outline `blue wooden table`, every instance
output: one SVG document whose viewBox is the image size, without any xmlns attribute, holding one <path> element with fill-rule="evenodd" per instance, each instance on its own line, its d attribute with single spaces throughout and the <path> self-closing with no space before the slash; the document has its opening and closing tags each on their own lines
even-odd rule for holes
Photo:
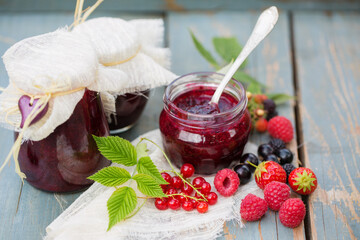
<svg viewBox="0 0 360 240">
<path fill-rule="evenodd" d="M 360 70 L 360 1 L 274 1 L 270 2 L 259 0 L 254 1 L 216 0 L 181 1 L 169 0 L 139 1 L 109 1 L 102 4 L 92 17 L 107 16 L 126 18 L 163 18 L 166 24 L 166 43 L 172 51 L 172 70 L 178 75 L 201 70 L 212 70 L 211 66 L 202 59 L 193 46 L 189 33 L 190 28 L 208 49 L 212 49 L 211 38 L 215 36 L 236 36 L 243 44 L 249 35 L 261 9 L 272 4 L 278 5 L 281 10 L 278 24 L 270 35 L 250 56 L 246 71 L 260 81 L 269 86 L 268 92 L 284 92 L 296 96 L 296 100 L 284 105 L 280 108 L 280 114 L 290 118 L 296 128 L 296 138 L 289 146 L 297 155 L 302 164 L 313 169 L 318 177 L 319 186 L 315 193 L 303 199 L 307 207 L 307 217 L 302 225 L 294 229 L 285 228 L 279 221 L 278 214 L 270 211 L 260 222 L 249 223 L 242 229 L 233 222 L 227 222 L 224 226 L 224 239 L 360 239 L 360 233 Z M 13 163 L 0 174 L 0 239 L 41 239 L 45 234 L 45 227 L 53 220 L 81 194 L 53 194 L 40 191 L 26 183 L 22 183 L 14 172 Z M 4 53 L 12 44 L 24 38 L 54 30 L 60 26 L 71 24 L 74 1 L 15 0 L 11 1 L 1 0 L 0 5 L 0 54 Z M 163 88 L 153 89 L 149 102 L 141 119 L 134 128 L 120 136 L 132 140 L 141 134 L 158 127 L 158 119 L 162 106 Z M 13 133 L 0 128 L 0 161 L 4 160 L 13 142 Z M 6 86 L 8 81 L 4 66 L 0 63 L 0 86 Z M 268 136 L 254 134 L 250 140 L 260 143 L 267 141 Z"/>
</svg>

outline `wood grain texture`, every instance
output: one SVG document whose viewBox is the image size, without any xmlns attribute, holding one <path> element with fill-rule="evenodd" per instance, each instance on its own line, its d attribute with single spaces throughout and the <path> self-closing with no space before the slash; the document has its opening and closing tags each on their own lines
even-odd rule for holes
<svg viewBox="0 0 360 240">
<path fill-rule="evenodd" d="M 15 174 L 13 162 L 0 173 L 0 239 L 41 239 L 45 234 L 45 228 L 50 223 L 80 195 L 80 193 L 66 194 L 55 194 L 43 192 L 36 189 L 29 185 L 26 181 L 22 184 L 20 178 Z M 70 13 L 49 13 L 37 14 L 33 13 L 17 14 L 10 14 L 0 13 L 0 52 L 1 56 L 14 43 L 24 38 L 55 30 L 59 27 L 67 24 L 71 24 L 74 16 Z M 158 119 L 162 104 L 163 87 L 152 91 L 150 97 L 150 101 L 145 110 L 144 114 L 132 131 L 130 131 L 122 135 L 125 138 L 131 140 L 143 133 L 153 129 L 158 128 Z M 1 148 L 0 155 L 1 163 L 9 152 L 13 142 L 13 132 L 0 127 L 0 144 Z M 157 18 L 162 17 L 157 15 L 133 15 L 117 13 L 105 13 L 100 11 L 95 13 L 92 17 L 101 16 L 110 16 L 121 17 L 127 19 L 144 17 Z M 0 66 L 0 86 L 5 88 L 8 84 L 8 79 L 2 60 Z"/>
<path fill-rule="evenodd" d="M 227 12 L 221 12 L 204 14 L 198 13 L 170 13 L 168 19 L 168 39 L 169 45 L 172 51 L 173 67 L 174 72 L 179 75 L 191 72 L 212 70 L 211 66 L 202 58 L 195 48 L 190 37 L 189 29 L 191 29 L 205 47 L 215 55 L 215 52 L 211 42 L 212 37 L 219 36 L 236 36 L 241 43 L 245 43 L 260 13 L 238 12 L 225 11 Z M 269 86 L 269 92 L 283 92 L 293 95 L 292 74 L 289 35 L 288 17 L 286 13 L 280 15 L 279 21 L 271 34 L 259 46 L 249 57 L 247 72 L 263 83 Z M 276 212 L 269 211 L 261 221 L 262 222 L 247 223 L 246 228 L 242 229 L 234 222 L 227 223 L 224 227 L 224 239 L 305 239 L 304 225 L 294 230 L 289 229 L 281 225 Z M 294 122 L 294 115 L 293 110 L 290 104 L 285 104 L 279 108 L 280 114 L 286 116 Z M 254 134 L 250 140 L 259 143 L 263 143 L 269 140 L 268 134 Z M 296 142 L 295 140 L 289 145 L 293 152 L 297 153 Z"/>
<path fill-rule="evenodd" d="M 107 0 L 99 6 L 99 10 L 114 11 L 148 12 L 157 13 L 167 11 L 214 10 L 257 10 L 274 5 L 284 10 L 360 10 L 360 2 L 356 0 L 310 0 L 306 1 L 292 0 L 254 0 L 250 1 L 246 0 L 164 0 Z M 72 0 L 0 0 L 0 11 L 74 11 L 76 1 Z M 86 0 L 85 5 L 92 5 L 96 0 Z"/>
<path fill-rule="evenodd" d="M 294 15 L 295 48 L 298 70 L 298 80 L 301 93 L 301 103 L 300 110 L 303 129 L 305 164 L 314 170 L 318 178 L 318 188 L 309 198 L 309 206 L 311 234 L 311 239 L 360 239 L 360 196 L 359 192 L 360 184 L 360 113 L 359 109 L 360 99 L 360 48 L 359 44 L 360 34 L 360 14 L 347 12 L 327 14 L 317 12 L 309 13 L 301 12 Z"/>
</svg>

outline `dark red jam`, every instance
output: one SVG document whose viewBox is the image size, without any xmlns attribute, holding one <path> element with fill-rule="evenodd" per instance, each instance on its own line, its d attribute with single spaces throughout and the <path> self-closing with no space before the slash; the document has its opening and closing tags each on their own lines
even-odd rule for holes
<svg viewBox="0 0 360 240">
<path fill-rule="evenodd" d="M 76 106 L 72 115 L 67 121 L 56 128 L 54 132 L 44 139 L 40 141 L 32 141 L 24 142 L 21 146 L 18 158 L 21 170 L 25 173 L 27 181 L 36 188 L 51 192 L 70 192 L 79 190 L 87 187 L 93 182 L 86 178 L 111 163 L 100 154 L 94 141 L 91 135 L 102 136 L 109 136 L 109 130 L 108 126 L 99 95 L 95 92 L 86 90 L 83 97 Z"/>
<path fill-rule="evenodd" d="M 167 90 L 164 97 L 165 106 L 160 116 L 160 130 L 162 135 L 164 150 L 174 164 L 179 167 L 185 163 L 190 163 L 194 165 L 197 174 L 212 174 L 223 168 L 229 167 L 232 161 L 239 159 L 247 142 L 251 127 L 249 112 L 246 110 L 245 92 L 241 86 L 242 91 L 241 96 L 237 97 L 230 93 L 224 92 L 221 97 L 217 109 L 209 104 L 216 87 L 210 86 L 184 87 L 179 92 L 178 87 L 168 86 L 177 89 L 178 94 L 172 98 L 171 90 Z M 243 105 L 240 101 L 245 101 Z"/>
<path fill-rule="evenodd" d="M 128 93 L 123 95 L 119 95 L 116 99 L 116 114 L 110 115 L 109 126 L 111 133 L 119 133 L 127 130 L 133 126 L 137 121 L 140 117 L 146 105 L 149 95 L 150 90 L 145 90 L 147 91 L 142 91 L 138 93 Z"/>
</svg>

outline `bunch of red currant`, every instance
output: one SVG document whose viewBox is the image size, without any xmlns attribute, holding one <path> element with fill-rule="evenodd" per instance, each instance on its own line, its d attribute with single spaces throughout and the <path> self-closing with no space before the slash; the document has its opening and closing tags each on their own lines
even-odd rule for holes
<svg viewBox="0 0 360 240">
<path fill-rule="evenodd" d="M 178 210 L 182 207 L 185 211 L 191 211 L 196 208 L 199 213 L 204 213 L 208 211 L 208 206 L 216 204 L 218 197 L 216 193 L 211 191 L 211 185 L 202 177 L 196 177 L 190 182 L 189 178 L 193 176 L 195 170 L 192 164 L 185 163 L 181 168 L 180 173 L 182 177 L 178 176 L 179 175 L 173 176 L 165 172 L 160 173 L 166 182 L 170 183 L 167 185 L 161 185 L 163 192 L 169 197 L 165 198 L 155 198 L 155 207 L 160 210 L 165 210 L 169 208 L 174 210 Z"/>
</svg>

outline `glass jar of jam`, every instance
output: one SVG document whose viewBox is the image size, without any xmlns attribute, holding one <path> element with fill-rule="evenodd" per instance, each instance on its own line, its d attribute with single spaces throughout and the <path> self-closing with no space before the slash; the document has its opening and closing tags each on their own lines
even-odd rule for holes
<svg viewBox="0 0 360 240">
<path fill-rule="evenodd" d="M 224 75 L 211 72 L 201 72 L 197 73 L 193 73 L 182 76 L 172 82 L 167 88 L 164 95 L 164 107 L 161 113 L 159 123 L 164 149 L 169 158 L 176 166 L 180 167 L 185 163 L 190 163 L 194 165 L 196 173 L 201 174 L 212 174 L 223 168 L 229 167 L 232 161 L 237 160 L 241 157 L 244 147 L 247 142 L 251 126 L 250 115 L 247 109 L 247 99 L 245 91 L 241 83 L 233 79 L 229 82 L 222 95 L 217 107 L 209 103 L 213 94 Z"/>
<path fill-rule="evenodd" d="M 65 122 L 57 127 L 49 136 L 42 140 L 38 141 L 29 141 L 25 142 L 21 145 L 18 158 L 21 171 L 26 174 L 26 179 L 30 184 L 39 189 L 51 192 L 68 192 L 77 191 L 87 187 L 92 183 L 87 177 L 104 167 L 109 165 L 110 161 L 103 157 L 98 150 L 92 135 L 101 136 L 109 136 L 109 129 L 99 94 L 96 92 L 85 90 L 84 96 L 77 104 L 71 117 Z"/>
<path fill-rule="evenodd" d="M 151 90 L 146 90 L 140 92 L 132 93 L 128 93 L 121 95 L 119 95 L 116 99 L 115 105 L 116 109 L 116 113 L 110 115 L 109 123 L 110 133 L 115 134 L 120 133 L 126 131 L 135 125 L 135 124 L 140 117 L 147 103 L 150 91 Z"/>
</svg>

